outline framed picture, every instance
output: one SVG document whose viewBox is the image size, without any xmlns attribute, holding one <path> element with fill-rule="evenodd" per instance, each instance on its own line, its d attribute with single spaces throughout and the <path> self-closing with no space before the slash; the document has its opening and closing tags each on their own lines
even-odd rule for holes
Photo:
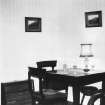
<svg viewBox="0 0 105 105">
<path fill-rule="evenodd" d="M 41 32 L 41 18 L 31 17 L 25 17 L 25 32 Z"/>
<path fill-rule="evenodd" d="M 90 12 L 85 12 L 85 26 L 88 27 L 102 27 L 102 11 L 94 11 Z"/>
</svg>

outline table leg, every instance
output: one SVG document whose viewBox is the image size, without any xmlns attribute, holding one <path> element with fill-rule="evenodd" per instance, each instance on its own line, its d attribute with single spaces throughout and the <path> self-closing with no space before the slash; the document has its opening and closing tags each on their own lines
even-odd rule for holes
<svg viewBox="0 0 105 105">
<path fill-rule="evenodd" d="M 105 78 L 102 82 L 102 89 L 104 93 L 105 91 Z M 101 105 L 105 105 L 105 98 L 104 96 L 101 100 Z"/>
<path fill-rule="evenodd" d="M 74 86 L 76 87 L 73 87 L 73 105 L 80 105 L 80 90 L 78 86 Z"/>
</svg>

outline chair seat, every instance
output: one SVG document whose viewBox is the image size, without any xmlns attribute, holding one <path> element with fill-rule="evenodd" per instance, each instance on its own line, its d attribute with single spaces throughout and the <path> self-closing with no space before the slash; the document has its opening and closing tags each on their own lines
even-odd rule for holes
<svg viewBox="0 0 105 105">
<path fill-rule="evenodd" d="M 53 89 L 43 89 L 43 94 L 46 95 L 53 95 L 57 93 L 57 91 Z"/>
<path fill-rule="evenodd" d="M 84 86 L 81 88 L 81 92 L 85 95 L 90 96 L 94 94 L 98 89 L 97 87 L 91 86 Z"/>
<path fill-rule="evenodd" d="M 67 100 L 67 93 L 59 92 L 52 89 L 44 89 L 43 96 L 44 100 L 53 100 L 57 99 L 58 101 L 58 99 Z M 39 100 L 42 99 L 42 95 L 38 92 L 34 92 L 34 97 L 37 99 L 35 100 Z"/>
</svg>

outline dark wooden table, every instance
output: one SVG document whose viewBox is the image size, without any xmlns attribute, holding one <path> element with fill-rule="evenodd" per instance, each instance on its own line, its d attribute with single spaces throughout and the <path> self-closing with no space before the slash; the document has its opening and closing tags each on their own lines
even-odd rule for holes
<svg viewBox="0 0 105 105">
<path fill-rule="evenodd" d="M 47 75 L 46 76 L 48 79 L 49 80 L 56 82 L 56 77 L 58 81 L 58 79 L 61 81 L 63 82 L 61 83 L 65 82 L 70 86 L 74 87 L 73 88 L 73 105 L 79 105 L 80 103 L 80 87 L 84 85 L 88 85 L 93 83 L 102 82 L 102 90 L 105 91 L 105 71 L 94 72 L 90 72 L 86 73 L 82 71 L 74 70 L 75 71 L 71 70 L 66 71 L 60 70 L 55 73 L 51 72 L 47 72 Z M 105 98 L 103 98 L 101 102 L 101 105 L 105 105 Z"/>
</svg>

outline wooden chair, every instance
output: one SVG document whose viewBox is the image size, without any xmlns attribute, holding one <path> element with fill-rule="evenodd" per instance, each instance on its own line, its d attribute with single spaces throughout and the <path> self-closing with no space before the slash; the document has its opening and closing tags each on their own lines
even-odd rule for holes
<svg viewBox="0 0 105 105">
<path fill-rule="evenodd" d="M 55 70 L 55 68 L 57 66 L 57 60 L 47 60 L 47 61 L 40 61 L 35 63 L 37 63 L 37 68 L 41 68 L 42 70 L 44 68 L 46 69 L 46 71 L 48 71 L 48 72 L 57 72 L 57 70 Z M 63 89 L 65 90 L 65 88 L 64 87 L 62 88 L 63 85 L 65 84 L 63 82 L 61 84 L 59 83 L 59 80 L 57 81 L 57 78 L 55 80 L 54 79 L 52 81 L 50 80 L 50 81 L 46 81 L 49 82 L 48 84 L 49 84 L 50 87 L 53 87 L 53 89 L 58 91 L 60 90 L 61 91 Z M 66 85 L 66 91 L 65 92 L 66 95 L 68 91 L 68 86 Z M 52 68 L 47 70 L 47 68 Z M 57 85 L 59 85 L 58 87 Z M 55 89 L 54 86 L 55 86 Z M 60 86 L 60 85 L 62 85 Z M 61 88 L 60 88 L 61 87 Z"/>
<path fill-rule="evenodd" d="M 36 62 L 37 64 L 37 68 L 42 68 L 51 67 L 50 71 L 55 72 L 57 71 L 53 68 L 55 68 L 57 64 L 57 61 L 56 60 L 52 60 L 50 61 L 44 61 Z"/>
<path fill-rule="evenodd" d="M 101 103 L 101 98 L 105 97 L 105 92 L 101 91 L 103 90 L 98 90 L 96 93 L 91 96 L 90 100 L 89 100 L 87 105 L 94 105 L 97 100 L 98 100 L 99 98 Z M 99 103 L 99 105 L 100 105 L 100 104 Z"/>
<path fill-rule="evenodd" d="M 81 101 L 81 105 L 82 105 L 84 100 L 85 96 L 91 96 L 97 92 L 98 90 L 98 88 L 93 86 L 85 86 L 81 87 L 81 90 L 80 90 L 83 94 L 82 100 Z"/>
<path fill-rule="evenodd" d="M 47 105 L 50 103 L 51 104 L 55 104 L 53 103 L 60 101 L 58 102 L 62 102 L 67 101 L 67 92 L 63 93 L 58 90 L 64 90 L 66 91 L 68 87 L 67 86 L 65 83 L 61 83 L 63 82 L 57 79 L 58 78 L 54 79 L 57 81 L 49 81 L 46 77 L 46 70 L 44 69 L 29 67 L 28 78 L 31 79 L 31 77 L 35 77 L 39 79 L 39 92 L 34 92 L 35 94 L 34 96 L 36 101 L 38 101 L 40 103 Z"/>
<path fill-rule="evenodd" d="M 1 105 L 34 105 L 34 101 L 33 100 L 31 88 L 32 86 L 31 87 L 32 81 L 25 80 L 23 81 L 19 81 L 11 82 L 1 83 Z"/>
</svg>

